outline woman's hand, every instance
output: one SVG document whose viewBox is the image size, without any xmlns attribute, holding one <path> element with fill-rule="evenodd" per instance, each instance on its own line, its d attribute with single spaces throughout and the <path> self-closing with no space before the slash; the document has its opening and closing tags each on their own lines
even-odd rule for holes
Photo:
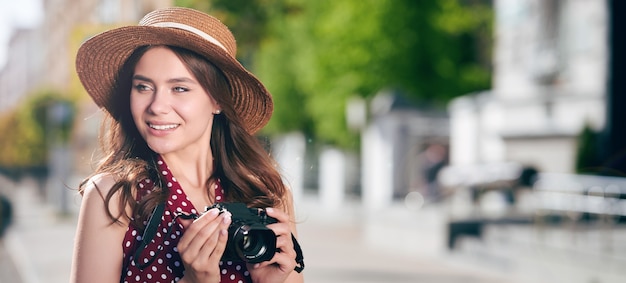
<svg viewBox="0 0 626 283">
<path fill-rule="evenodd" d="M 231 221 L 231 215 L 228 211 L 220 214 L 218 208 L 213 208 L 195 220 L 183 220 L 182 222 L 186 229 L 177 246 L 179 252 L 185 268 L 185 275 L 180 282 L 220 282 L 220 272 L 219 263 L 226 246 L 228 235 L 228 228 Z"/>
<path fill-rule="evenodd" d="M 289 215 L 278 209 L 268 208 L 266 211 L 268 215 L 278 220 L 278 222 L 273 224 L 267 225 L 277 235 L 276 244 L 277 252 L 271 260 L 255 264 L 248 264 L 248 269 L 251 275 L 252 281 L 256 283 L 265 283 L 270 282 L 272 283 L 285 282 L 289 276 L 293 272 L 296 265 L 296 253 L 292 239 L 292 234 Z"/>
</svg>

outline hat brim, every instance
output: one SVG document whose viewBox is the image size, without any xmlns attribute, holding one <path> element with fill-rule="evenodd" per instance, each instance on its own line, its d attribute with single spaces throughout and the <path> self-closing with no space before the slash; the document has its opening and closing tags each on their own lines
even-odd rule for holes
<svg viewBox="0 0 626 283">
<path fill-rule="evenodd" d="M 185 48 L 195 52 L 207 59 L 222 71 L 230 84 L 233 106 L 247 132 L 253 134 L 262 128 L 270 119 L 273 109 L 273 104 L 271 96 L 263 84 L 251 73 L 244 68 L 239 62 L 220 47 L 188 31 L 171 28 L 148 26 L 127 26 L 107 31 L 90 38 L 82 44 L 77 54 L 76 63 L 76 69 L 80 80 L 88 93 L 97 105 L 106 109 L 109 113 L 113 113 L 116 106 L 112 104 L 111 93 L 117 82 L 117 77 L 122 67 L 133 52 L 139 47 L 149 45 L 165 45 Z"/>
</svg>

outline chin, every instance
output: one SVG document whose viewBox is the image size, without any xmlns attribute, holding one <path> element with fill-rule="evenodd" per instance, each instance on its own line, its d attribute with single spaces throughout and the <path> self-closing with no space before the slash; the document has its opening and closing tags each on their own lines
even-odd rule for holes
<svg viewBox="0 0 626 283">
<path fill-rule="evenodd" d="M 164 145 L 154 145 L 148 144 L 149 148 L 156 153 L 161 155 L 169 153 L 175 150 L 175 149 L 170 146 Z"/>
</svg>

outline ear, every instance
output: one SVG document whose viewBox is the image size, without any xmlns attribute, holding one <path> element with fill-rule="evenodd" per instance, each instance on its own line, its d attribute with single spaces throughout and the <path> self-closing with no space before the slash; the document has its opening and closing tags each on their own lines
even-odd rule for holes
<svg viewBox="0 0 626 283">
<path fill-rule="evenodd" d="M 212 113 L 215 115 L 217 115 L 221 114 L 222 110 L 221 106 L 220 105 L 213 96 L 209 96 L 212 103 L 214 107 L 214 109 Z"/>
</svg>

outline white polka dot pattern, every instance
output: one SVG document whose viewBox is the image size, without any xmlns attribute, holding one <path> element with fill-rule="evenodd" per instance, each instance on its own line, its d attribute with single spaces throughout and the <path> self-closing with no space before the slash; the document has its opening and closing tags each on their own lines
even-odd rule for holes
<svg viewBox="0 0 626 283">
<path fill-rule="evenodd" d="M 175 282 L 183 278 L 184 267 L 176 247 L 180 238 L 184 232 L 184 227 L 178 222 L 168 234 L 168 228 L 177 212 L 189 213 L 198 213 L 195 209 L 163 160 L 160 156 L 157 163 L 170 193 L 164 213 L 161 219 L 160 227 L 153 240 L 146 247 L 137 262 L 146 263 L 152 261 L 147 267 L 140 269 L 132 258 L 141 241 L 141 232 L 132 225 L 127 230 L 122 246 L 124 253 L 124 264 L 126 268 L 122 282 Z M 252 282 L 249 273 L 246 268 L 245 263 L 228 261 L 224 263 L 220 261 L 221 282 Z M 143 197 L 152 191 L 154 184 L 150 179 L 145 179 L 138 184 L 141 191 L 139 195 Z M 224 192 L 218 181 L 214 187 L 216 202 L 224 201 Z"/>
</svg>

